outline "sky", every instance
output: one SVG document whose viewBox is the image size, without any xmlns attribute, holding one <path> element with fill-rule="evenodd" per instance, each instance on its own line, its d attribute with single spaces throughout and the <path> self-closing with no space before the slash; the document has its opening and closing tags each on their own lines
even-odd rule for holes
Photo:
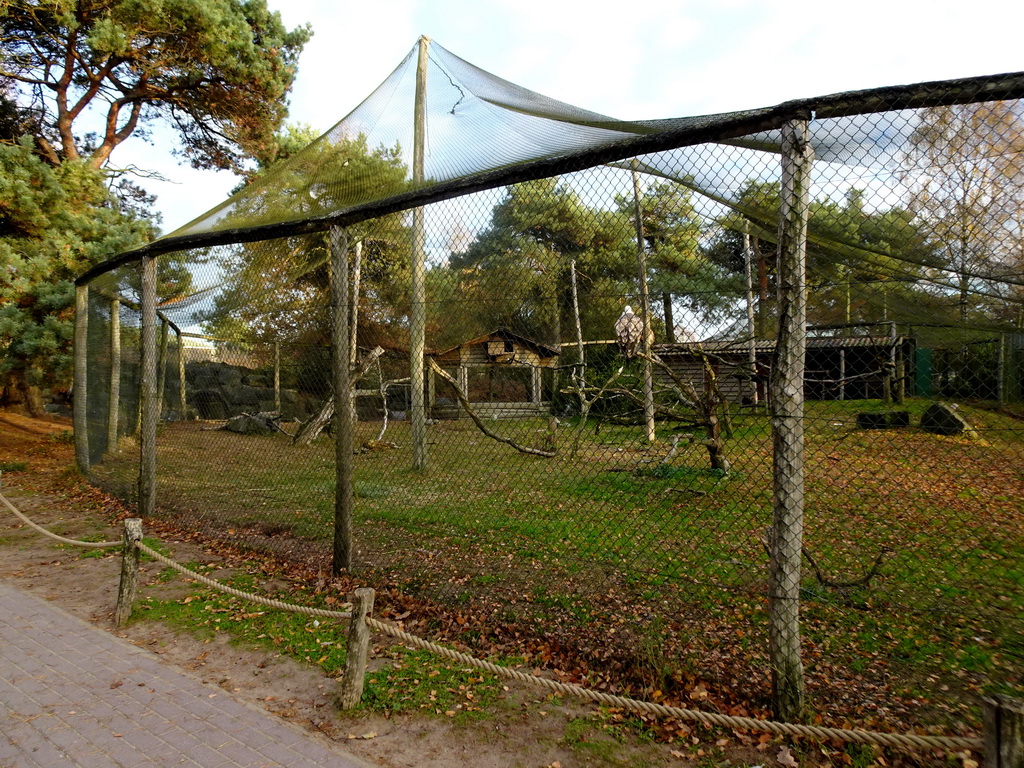
<svg viewBox="0 0 1024 768">
<path fill-rule="evenodd" d="M 1017 0 L 863 0 L 857 2 L 774 0 L 649 0 L 604 4 L 579 0 L 373 0 L 356 3 L 343 0 L 267 0 L 289 28 L 309 22 L 315 34 L 303 52 L 290 101 L 290 122 L 307 123 L 321 133 L 343 118 L 395 69 L 423 34 L 462 58 L 504 79 L 561 101 L 622 119 L 669 118 L 767 106 L 788 100 L 856 89 L 1024 70 L 1024 53 L 1019 39 L 1024 23 L 1024 4 Z M 170 232 L 223 201 L 238 181 L 231 173 L 193 170 L 173 159 L 173 134 L 159 131 L 154 146 L 133 138 L 114 153 L 114 163 L 158 172 L 168 181 L 140 180 L 156 196 L 165 232 Z"/>
</svg>

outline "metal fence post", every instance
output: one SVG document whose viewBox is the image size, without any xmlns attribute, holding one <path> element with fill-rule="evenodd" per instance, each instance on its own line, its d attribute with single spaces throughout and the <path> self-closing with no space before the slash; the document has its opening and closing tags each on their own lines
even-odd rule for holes
<svg viewBox="0 0 1024 768">
<path fill-rule="evenodd" d="M 809 138 L 809 125 L 807 119 L 793 119 L 783 124 L 782 185 L 778 246 L 779 331 L 770 378 L 773 445 L 773 526 L 770 540 L 769 609 L 769 647 L 772 667 L 773 703 L 776 717 L 785 720 L 799 719 L 804 707 L 804 681 L 800 645 L 800 593 L 804 498 L 804 380 L 806 345 L 806 242 L 809 200 L 810 173 L 813 163 L 813 151 Z"/>
<path fill-rule="evenodd" d="M 137 518 L 129 518 L 124 521 L 124 527 L 121 572 L 115 614 L 115 624 L 119 627 L 125 626 L 130 617 L 137 590 L 140 553 L 135 544 L 143 539 L 142 526 L 142 520 Z"/>
<path fill-rule="evenodd" d="M 352 599 L 352 617 L 347 642 L 345 671 L 341 683 L 341 691 L 339 699 L 341 708 L 348 709 L 355 707 L 361 699 L 365 681 L 365 674 L 370 644 L 370 631 L 365 620 L 367 616 L 372 613 L 374 602 L 374 590 L 370 588 L 357 588 Z"/>
</svg>

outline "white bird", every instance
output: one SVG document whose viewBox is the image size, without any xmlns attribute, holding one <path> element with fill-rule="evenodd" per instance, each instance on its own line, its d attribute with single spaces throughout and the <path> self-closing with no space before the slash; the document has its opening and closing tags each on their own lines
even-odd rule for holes
<svg viewBox="0 0 1024 768">
<path fill-rule="evenodd" d="M 622 314 L 615 324 L 616 337 L 621 351 L 627 360 L 635 357 L 640 347 L 643 338 L 644 328 L 642 318 L 634 314 L 631 306 L 627 305 L 624 309 Z"/>
</svg>

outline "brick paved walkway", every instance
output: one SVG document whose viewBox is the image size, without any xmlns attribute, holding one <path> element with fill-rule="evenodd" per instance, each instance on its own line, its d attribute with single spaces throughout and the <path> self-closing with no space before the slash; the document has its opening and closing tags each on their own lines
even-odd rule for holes
<svg viewBox="0 0 1024 768">
<path fill-rule="evenodd" d="M 40 599 L 0 583 L 0 768 L 49 768 L 71 766 L 86 768 L 140 768 L 144 766 L 193 766 L 199 768 L 271 768 L 368 768 L 368 764 L 333 749 L 327 742 L 234 699 L 221 689 L 209 687 L 159 662 L 154 656 Z"/>
</svg>

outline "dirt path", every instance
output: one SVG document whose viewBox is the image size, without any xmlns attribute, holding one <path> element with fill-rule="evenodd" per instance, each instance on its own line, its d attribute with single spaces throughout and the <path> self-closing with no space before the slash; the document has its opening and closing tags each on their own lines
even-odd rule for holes
<svg viewBox="0 0 1024 768">
<path fill-rule="evenodd" d="M 0 509 L 0 580 L 59 604 L 65 609 L 158 655 L 163 661 L 309 729 L 346 742 L 352 753 L 393 768 L 443 768 L 450 766 L 548 768 L 691 765 L 773 766 L 779 745 L 744 748 L 728 755 L 710 746 L 652 744 L 626 730 L 609 732 L 601 726 L 609 716 L 579 703 L 553 701 L 536 690 L 511 686 L 498 705 L 474 722 L 455 722 L 443 717 L 341 713 L 335 705 L 337 682 L 316 668 L 267 651 L 230 643 L 222 634 L 209 641 L 153 621 L 133 621 L 125 630 L 115 630 L 112 619 L 121 559 L 115 550 L 87 550 L 63 545 L 32 530 L 4 509 Z M 80 481 L 74 469 L 69 425 L 65 419 L 35 420 L 0 411 L 0 463 L 5 497 L 37 523 L 68 538 L 115 541 L 121 536 L 117 520 L 130 514 L 120 504 Z M 218 563 L 228 570 L 232 564 L 197 541 L 151 524 L 146 529 L 161 538 L 178 562 Z M 183 595 L 195 588 L 179 580 L 159 579 L 163 566 L 144 564 L 141 576 L 143 592 L 165 596 Z M 376 645 L 374 653 L 379 658 L 388 648 Z"/>
</svg>

